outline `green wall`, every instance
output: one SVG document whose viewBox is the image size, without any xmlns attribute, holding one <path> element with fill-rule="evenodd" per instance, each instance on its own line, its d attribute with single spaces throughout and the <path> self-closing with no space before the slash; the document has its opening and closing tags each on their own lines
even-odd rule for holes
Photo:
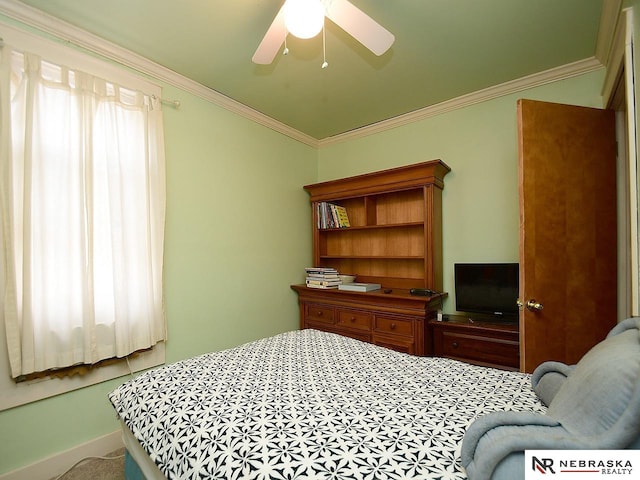
<svg viewBox="0 0 640 480">
<path fill-rule="evenodd" d="M 603 68 L 594 72 L 476 104 L 381 133 L 319 149 L 319 182 L 327 180 L 434 159 L 441 159 L 453 170 L 444 178 L 443 205 L 443 285 L 449 295 L 444 305 L 444 311 L 452 314 L 455 310 L 453 279 L 453 264 L 457 262 L 517 262 L 519 235 L 517 122 L 516 101 L 520 98 L 524 98 L 602 108 L 601 87 L 605 72 Z"/>
<path fill-rule="evenodd" d="M 165 109 L 168 194 L 165 272 L 167 317 L 169 321 L 168 362 L 203 352 L 231 347 L 246 341 L 298 327 L 297 297 L 288 285 L 304 281 L 304 268 L 311 260 L 310 210 L 308 196 L 301 186 L 316 179 L 316 150 L 236 115 L 227 112 L 212 104 L 165 88 L 165 97 L 182 99 L 181 110 Z"/>
</svg>

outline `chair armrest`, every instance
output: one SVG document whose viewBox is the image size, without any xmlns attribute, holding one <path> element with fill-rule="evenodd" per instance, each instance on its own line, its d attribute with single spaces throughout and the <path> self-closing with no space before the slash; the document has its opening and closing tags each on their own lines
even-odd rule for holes
<svg viewBox="0 0 640 480">
<path fill-rule="evenodd" d="M 575 366 L 570 366 L 560 362 L 548 361 L 539 365 L 534 371 L 531 378 L 532 387 L 539 399 L 548 407 L 566 379 L 575 368 Z"/>
</svg>

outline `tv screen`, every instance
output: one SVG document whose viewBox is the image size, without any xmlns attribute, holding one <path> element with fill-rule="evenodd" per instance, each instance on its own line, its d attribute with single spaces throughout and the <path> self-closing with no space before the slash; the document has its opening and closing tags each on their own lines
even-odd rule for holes
<svg viewBox="0 0 640 480">
<path fill-rule="evenodd" d="M 463 312 L 470 312 L 488 314 L 506 319 L 515 317 L 518 313 L 517 301 L 519 293 L 519 263 L 455 263 L 454 267 L 456 310 Z"/>
</svg>

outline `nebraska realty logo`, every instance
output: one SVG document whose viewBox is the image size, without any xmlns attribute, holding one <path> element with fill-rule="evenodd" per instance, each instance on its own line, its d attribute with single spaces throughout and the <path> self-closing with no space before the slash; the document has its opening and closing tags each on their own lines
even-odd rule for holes
<svg viewBox="0 0 640 480">
<path fill-rule="evenodd" d="M 525 455 L 525 480 L 542 479 L 566 479 L 570 478 L 574 480 L 618 477 L 629 478 L 640 478 L 640 450 L 526 450 Z"/>
</svg>

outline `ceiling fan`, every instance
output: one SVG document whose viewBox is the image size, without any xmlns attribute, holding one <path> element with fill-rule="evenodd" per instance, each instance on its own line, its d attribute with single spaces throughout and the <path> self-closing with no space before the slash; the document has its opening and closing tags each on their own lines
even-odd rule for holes
<svg viewBox="0 0 640 480">
<path fill-rule="evenodd" d="M 273 21 L 253 56 L 252 61 L 257 64 L 271 64 L 289 32 L 290 33 L 301 38 L 310 38 L 316 35 L 322 30 L 325 16 L 331 20 L 375 54 L 379 56 L 386 52 L 395 40 L 395 36 L 347 0 L 286 0 Z M 296 15 L 311 16 L 310 21 L 315 24 L 312 33 L 297 33 L 294 23 Z"/>
</svg>

